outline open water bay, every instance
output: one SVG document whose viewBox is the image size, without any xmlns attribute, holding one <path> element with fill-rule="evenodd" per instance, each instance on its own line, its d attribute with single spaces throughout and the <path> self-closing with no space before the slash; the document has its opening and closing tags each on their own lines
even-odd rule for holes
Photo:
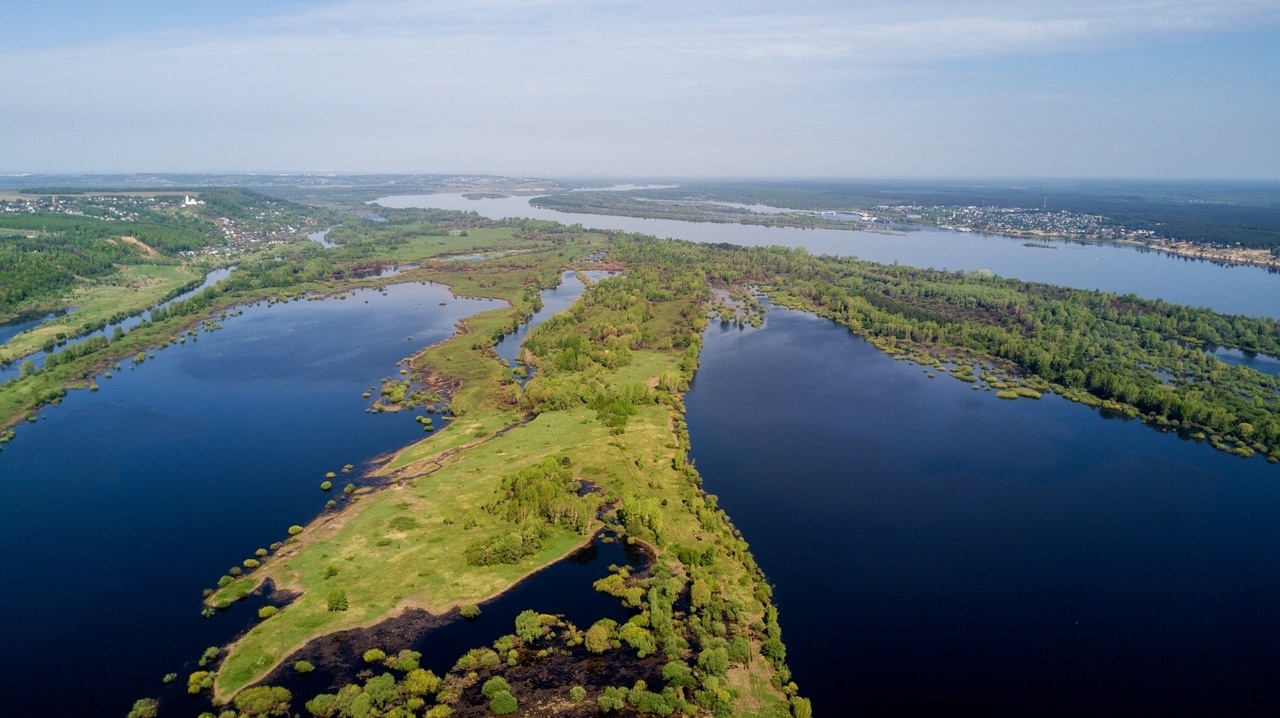
<svg viewBox="0 0 1280 718">
<path fill-rule="evenodd" d="M 223 644 L 257 617 L 251 601 L 209 618 L 201 618 L 201 592 L 256 549 L 284 539 L 289 525 L 308 523 L 331 497 L 340 501 L 348 475 L 338 473 L 332 493 L 319 489 L 326 472 L 356 464 L 355 476 L 371 457 L 405 446 L 424 435 L 412 412 L 366 415 L 371 400 L 360 396 L 386 377 L 399 379 L 397 361 L 452 335 L 458 319 L 502 304 L 454 298 L 446 286 L 404 284 L 335 299 L 252 306 L 222 322 L 223 328 L 159 351 L 136 368 L 128 361 L 111 379 L 99 378 L 100 391 L 71 391 L 59 407 L 45 409 L 37 423 L 19 425 L 17 439 L 0 451 L 0 547 L 0 571 L 7 577 L 0 601 L 0 672 L 11 691 L 4 701 L 7 715 L 124 715 L 135 698 L 159 694 L 163 675 L 177 671 L 183 681 L 206 646 Z"/>
<path fill-rule="evenodd" d="M 794 678 L 819 715 L 947 713 L 1027 714 L 1275 714 L 1280 707 L 1274 669 L 1280 662 L 1280 468 L 1260 459 L 1242 460 L 1126 420 L 1103 420 L 1096 411 L 1047 394 L 1042 400 L 1006 401 L 943 375 L 931 380 L 918 365 L 896 361 L 829 320 L 772 308 L 763 330 L 712 327 L 707 331 L 701 367 L 686 400 L 694 460 L 706 483 L 744 536 L 773 585 Z"/>
</svg>

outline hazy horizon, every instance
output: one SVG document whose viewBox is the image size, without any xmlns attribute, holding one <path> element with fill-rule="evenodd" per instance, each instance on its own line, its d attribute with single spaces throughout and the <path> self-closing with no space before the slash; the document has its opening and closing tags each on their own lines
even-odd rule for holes
<svg viewBox="0 0 1280 718">
<path fill-rule="evenodd" d="M 38 6 L 6 6 L 0 58 L 10 70 L 0 81 L 4 173 L 484 174 L 549 178 L 1091 180 L 1274 180 L 1280 178 L 1280 82 L 1280 4 L 1267 0 L 1139 0 L 1119 6 L 1095 0 L 1065 5 L 1034 0 L 851 2 L 652 4 L 557 0 L 418 3 L 405 0 L 346 0 L 304 3 L 285 0 L 234 0 L 200 8 L 143 0 L 108 7 L 86 0 L 51 0 Z"/>
</svg>

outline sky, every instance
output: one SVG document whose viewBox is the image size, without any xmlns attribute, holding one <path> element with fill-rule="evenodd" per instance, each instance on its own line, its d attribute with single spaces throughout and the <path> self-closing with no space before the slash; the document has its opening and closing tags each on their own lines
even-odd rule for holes
<svg viewBox="0 0 1280 718">
<path fill-rule="evenodd" d="M 358 0 L 323 2 L 224 0 L 196 4 L 157 0 L 0 0 L 0 172 L 331 172 L 482 173 L 546 177 L 947 177 L 1280 178 L 1280 0 L 864 0 L 816 1 Z"/>
</svg>

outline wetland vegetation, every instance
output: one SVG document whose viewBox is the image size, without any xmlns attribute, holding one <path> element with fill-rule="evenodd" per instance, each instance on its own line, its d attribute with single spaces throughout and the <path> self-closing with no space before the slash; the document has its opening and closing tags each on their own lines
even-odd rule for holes
<svg viewBox="0 0 1280 718">
<path fill-rule="evenodd" d="M 326 226 L 336 246 L 322 247 L 302 236 L 240 255 L 236 272 L 217 285 L 166 307 L 129 331 L 73 345 L 0 389 L 0 424 L 10 427 L 133 358 L 175 343 L 257 301 L 346 300 L 355 288 L 384 289 L 389 281 L 445 283 L 456 296 L 499 298 L 505 305 L 461 319 L 454 337 L 412 353 L 368 395 L 370 409 L 448 405 L 448 425 L 417 417 L 428 436 L 387 456 L 359 486 L 352 482 L 312 520 L 281 529 L 276 545 L 237 559 L 224 576 L 210 575 L 205 610 L 212 615 L 268 587 L 281 599 L 255 611 L 256 624 L 189 674 L 185 689 L 210 708 L 252 716 L 304 709 L 315 716 L 626 712 L 807 717 L 812 707 L 791 676 L 773 591 L 743 538 L 690 462 L 683 398 L 692 383 L 708 320 L 745 327 L 762 325 L 769 302 L 830 318 L 886 352 L 1005 399 L 1036 398 L 1047 392 L 1200 439 L 1237 456 L 1280 460 L 1279 379 L 1247 367 L 1227 365 L 1202 346 L 1280 355 L 1280 326 L 1274 319 L 1234 316 L 1162 302 L 993 277 L 877 264 L 783 248 L 697 244 L 633 234 L 592 232 L 538 220 L 488 220 L 474 213 L 384 209 L 379 222 L 360 215 L 361 207 L 315 209 L 275 201 L 278 211 Z M 447 671 L 427 672 L 408 646 L 382 645 L 366 657 L 370 673 L 306 696 L 259 683 L 284 667 L 324 668 L 302 654 L 318 637 L 369 628 L 411 611 L 470 614 L 526 577 L 588 544 L 599 532 L 645 550 L 652 558 L 640 571 L 621 568 L 599 578 L 595 589 L 616 599 L 628 617 L 577 625 L 561 616 L 531 612 L 518 616 L 512 633 L 461 655 Z M 541 306 L 541 292 L 557 284 L 565 270 L 620 269 L 623 273 L 591 284 L 571 306 L 528 331 L 514 371 L 493 350 Z M 636 679 L 622 685 L 587 680 L 580 667 L 601 661 Z M 411 265 L 392 280 L 378 276 L 386 267 Z M 105 274 L 129 269 L 117 256 Z M 545 687 L 551 675 L 561 675 L 565 685 Z M 528 701 L 535 674 L 542 693 Z M 481 253 L 488 259 L 443 260 Z"/>
</svg>

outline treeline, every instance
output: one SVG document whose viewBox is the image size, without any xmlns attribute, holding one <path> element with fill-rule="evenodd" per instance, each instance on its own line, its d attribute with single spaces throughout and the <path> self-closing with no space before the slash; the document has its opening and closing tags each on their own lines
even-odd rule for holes
<svg viewBox="0 0 1280 718">
<path fill-rule="evenodd" d="M 702 267 L 712 281 L 727 284 L 769 284 L 801 307 L 832 319 L 869 338 L 890 352 L 914 354 L 926 363 L 935 363 L 935 355 L 951 352 L 976 360 L 991 359 L 1020 376 L 1034 376 L 1079 401 L 1099 405 L 1191 434 L 1202 433 L 1217 447 L 1247 456 L 1260 452 L 1280 461 L 1280 379 L 1243 367 L 1231 367 L 1201 349 L 1210 344 L 1280 355 L 1280 325 L 1275 320 L 1218 314 L 1209 310 L 1101 292 L 1077 290 L 996 277 L 873 264 L 850 258 L 814 257 L 801 250 L 702 245 L 621 235 L 614 238 L 614 256 L 621 261 Z"/>
<path fill-rule="evenodd" d="M 116 263 L 128 263 L 138 261 L 140 254 L 137 248 L 124 242 L 112 242 L 71 232 L 69 235 L 38 238 L 11 235 L 0 238 L 0 315 L 12 312 L 25 302 L 47 298 L 59 294 L 80 278 L 97 278 L 114 272 Z M 24 224 L 21 222 L 8 222 L 6 217 L 5 225 Z"/>
</svg>

